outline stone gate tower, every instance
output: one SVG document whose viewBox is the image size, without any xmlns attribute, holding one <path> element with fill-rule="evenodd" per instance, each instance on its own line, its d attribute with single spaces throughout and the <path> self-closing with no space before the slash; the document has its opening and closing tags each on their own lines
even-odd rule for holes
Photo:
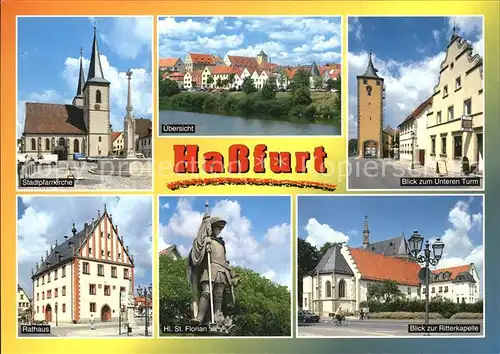
<svg viewBox="0 0 500 354">
<path fill-rule="evenodd" d="M 357 134 L 358 156 L 361 157 L 381 158 L 383 145 L 383 112 L 384 106 L 383 102 L 385 97 L 384 86 L 384 79 L 379 77 L 372 61 L 372 53 L 370 53 L 366 72 L 362 75 L 357 76 L 357 99 L 358 103 L 357 122 Z"/>
</svg>

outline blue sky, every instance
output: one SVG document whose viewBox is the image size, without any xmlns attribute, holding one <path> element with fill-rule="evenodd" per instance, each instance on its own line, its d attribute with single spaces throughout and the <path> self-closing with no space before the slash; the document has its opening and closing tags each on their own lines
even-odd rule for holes
<svg viewBox="0 0 500 354">
<path fill-rule="evenodd" d="M 168 245 L 176 245 L 183 256 L 187 256 L 193 240 L 196 235 L 205 211 L 205 203 L 208 199 L 212 216 L 222 217 L 227 223 L 221 234 L 226 243 L 228 260 L 233 264 L 249 268 L 283 285 L 291 286 L 291 259 L 290 198 L 286 196 L 272 197 L 226 197 L 219 197 L 161 197 L 159 215 L 159 236 L 158 251 L 164 250 Z"/>
<path fill-rule="evenodd" d="M 348 62 L 349 108 L 349 138 L 356 137 L 356 118 L 357 113 L 356 90 L 356 75 L 364 74 L 368 61 L 368 53 L 373 50 L 375 67 L 379 70 L 379 75 L 385 79 L 387 97 L 385 101 L 386 107 L 385 125 L 396 127 L 421 103 L 430 97 L 437 82 L 440 64 L 444 60 L 446 48 L 452 33 L 453 25 L 457 27 L 457 33 L 472 43 L 476 53 L 483 55 L 483 29 L 481 17 L 348 17 Z"/>
<path fill-rule="evenodd" d="M 152 104 L 151 70 L 152 66 L 152 17 L 117 17 L 113 18 L 97 17 L 19 17 L 18 22 L 18 134 L 22 129 L 24 118 L 24 101 L 37 102 L 70 104 L 76 92 L 79 67 L 80 49 L 83 49 L 85 76 L 87 75 L 88 62 L 91 55 L 94 23 L 97 28 L 100 54 L 105 78 L 111 82 L 111 112 L 113 129 L 117 131 L 123 129 L 127 91 L 125 72 L 130 68 L 134 72 L 132 83 L 134 112 L 137 117 L 151 118 Z"/>
<path fill-rule="evenodd" d="M 340 63 L 341 55 L 340 17 L 297 17 L 293 18 L 277 17 L 195 17 L 191 18 L 179 17 L 159 18 L 158 30 L 159 38 L 159 58 L 176 57 L 184 58 L 188 52 L 207 53 L 214 53 L 223 57 L 227 54 L 246 56 L 255 56 L 263 49 L 274 63 L 285 65 L 308 65 L 315 61 L 319 64 L 324 64 L 333 62 Z"/>
<path fill-rule="evenodd" d="M 120 234 L 124 239 L 135 259 L 135 285 L 149 285 L 152 281 L 152 198 L 143 196 L 111 197 L 30 197 L 19 197 L 17 202 L 18 210 L 17 230 L 18 283 L 26 289 L 31 289 L 31 270 L 50 247 L 57 239 L 60 244 L 64 239 L 64 235 L 70 235 L 73 222 L 79 232 L 82 228 L 85 222 L 90 223 L 92 218 L 96 218 L 97 210 L 103 212 L 104 204 L 106 204 L 108 212 L 113 215 L 113 222 L 118 225 Z"/>
<path fill-rule="evenodd" d="M 371 242 L 375 242 L 404 234 L 408 239 L 415 229 L 426 239 L 433 240 L 439 237 L 445 244 L 444 255 L 438 267 L 458 265 L 474 262 L 481 272 L 483 261 L 483 198 L 479 196 L 408 196 L 360 197 L 356 196 L 320 197 L 299 197 L 298 208 L 298 236 L 307 240 L 313 245 L 320 246 L 326 242 L 343 241 L 354 247 L 362 246 L 362 234 L 365 215 L 368 216 Z"/>
</svg>

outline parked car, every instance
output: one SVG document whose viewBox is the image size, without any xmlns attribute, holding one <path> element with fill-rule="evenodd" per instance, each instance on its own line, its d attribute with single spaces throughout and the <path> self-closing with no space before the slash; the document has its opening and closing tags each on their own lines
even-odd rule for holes
<svg viewBox="0 0 500 354">
<path fill-rule="evenodd" d="M 306 310 L 299 310 L 298 315 L 298 322 L 301 323 L 318 323 L 320 319 L 320 316 L 317 315 L 310 311 Z"/>
<path fill-rule="evenodd" d="M 81 153 L 74 153 L 73 155 L 73 159 L 76 161 L 85 161 L 87 157 L 86 156 L 85 154 Z"/>
</svg>

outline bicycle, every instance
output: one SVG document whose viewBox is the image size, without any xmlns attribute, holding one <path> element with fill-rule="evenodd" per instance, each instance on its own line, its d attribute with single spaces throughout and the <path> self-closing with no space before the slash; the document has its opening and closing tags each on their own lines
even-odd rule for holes
<svg viewBox="0 0 500 354">
<path fill-rule="evenodd" d="M 346 316 L 334 316 L 332 322 L 334 325 L 341 326 L 347 326 Z"/>
</svg>

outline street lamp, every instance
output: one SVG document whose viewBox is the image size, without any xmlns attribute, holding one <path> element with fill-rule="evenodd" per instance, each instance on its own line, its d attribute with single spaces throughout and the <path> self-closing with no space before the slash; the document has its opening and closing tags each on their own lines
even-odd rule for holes
<svg viewBox="0 0 500 354">
<path fill-rule="evenodd" d="M 411 131 L 411 169 L 415 169 L 414 160 L 414 143 L 416 136 L 415 132 L 413 131 Z"/>
<path fill-rule="evenodd" d="M 149 317 L 148 299 L 151 303 L 152 301 L 152 294 L 153 288 L 151 283 L 148 287 L 144 286 L 144 287 L 139 286 L 137 290 L 138 292 L 139 297 L 140 297 L 144 296 L 145 302 L 145 336 L 148 337 Z"/>
<path fill-rule="evenodd" d="M 444 247 L 444 243 L 438 238 L 432 245 L 433 254 L 431 254 L 431 246 L 428 240 L 426 242 L 423 250 L 423 254 L 419 254 L 422 252 L 424 238 L 416 230 L 408 241 L 410 253 L 416 260 L 419 264 L 424 264 L 425 274 L 425 325 L 429 325 L 429 281 L 430 273 L 429 265 L 436 266 L 442 257 Z"/>
<path fill-rule="evenodd" d="M 56 320 L 56 326 L 58 326 L 58 303 L 56 300 L 55 304 Z"/>
</svg>

